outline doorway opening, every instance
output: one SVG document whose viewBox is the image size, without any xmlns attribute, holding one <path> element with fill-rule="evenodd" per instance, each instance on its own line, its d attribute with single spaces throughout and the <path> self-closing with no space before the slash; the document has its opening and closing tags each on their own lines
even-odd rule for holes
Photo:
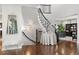
<svg viewBox="0 0 79 59">
<path fill-rule="evenodd" d="M 77 17 L 74 16 L 73 18 L 72 16 L 68 18 L 64 18 L 64 20 L 59 20 L 59 23 L 55 24 L 58 25 L 62 24 L 64 29 L 63 32 L 64 30 L 63 34 L 59 32 L 58 32 L 59 40 L 69 41 L 73 42 L 77 42 Z M 56 30 L 58 31 L 60 30 Z"/>
</svg>

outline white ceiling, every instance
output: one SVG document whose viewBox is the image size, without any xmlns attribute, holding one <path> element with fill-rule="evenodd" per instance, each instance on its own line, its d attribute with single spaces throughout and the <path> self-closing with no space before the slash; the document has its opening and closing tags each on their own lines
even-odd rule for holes
<svg viewBox="0 0 79 59">
<path fill-rule="evenodd" d="M 52 4 L 52 9 L 51 7 L 52 11 L 53 17 L 57 18 L 61 18 L 69 16 L 76 14 L 78 14 L 79 10 L 79 4 Z M 21 6 L 35 7 L 35 8 L 39 6 L 41 4 L 26 4 Z"/>
<path fill-rule="evenodd" d="M 22 4 L 22 6 L 32 7 L 36 8 L 41 4 Z"/>
<path fill-rule="evenodd" d="M 69 16 L 76 14 L 78 14 L 79 12 L 79 4 L 56 4 L 52 5 L 53 16 L 56 18 L 61 18 Z"/>
<path fill-rule="evenodd" d="M 60 18 L 72 15 L 77 14 L 79 13 L 79 4 L 52 4 L 52 8 L 50 9 L 52 9 L 52 13 L 54 18 Z M 21 4 L 22 6 L 33 7 L 37 8 L 40 4 Z M 0 6 L 0 12 L 2 9 L 0 4 Z"/>
</svg>

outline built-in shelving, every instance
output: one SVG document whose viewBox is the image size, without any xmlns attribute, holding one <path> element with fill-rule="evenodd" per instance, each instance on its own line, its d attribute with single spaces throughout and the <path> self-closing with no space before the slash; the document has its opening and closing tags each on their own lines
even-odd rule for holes
<svg viewBox="0 0 79 59">
<path fill-rule="evenodd" d="M 66 36 L 72 36 L 73 39 L 77 39 L 77 23 L 73 23 L 71 24 L 66 24 Z"/>
</svg>

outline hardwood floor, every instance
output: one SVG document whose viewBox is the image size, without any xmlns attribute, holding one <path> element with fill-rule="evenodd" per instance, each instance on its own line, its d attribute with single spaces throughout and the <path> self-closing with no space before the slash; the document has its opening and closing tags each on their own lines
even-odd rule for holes
<svg viewBox="0 0 79 59">
<path fill-rule="evenodd" d="M 59 45 L 55 45 L 51 46 L 52 45 L 48 46 L 44 45 L 46 46 L 42 45 L 39 45 L 41 44 L 27 46 L 23 46 L 23 48 L 19 50 L 14 50 L 2 51 L 4 52 L 0 51 L 1 56 L 2 54 L 5 55 L 75 55 L 79 54 L 77 47 L 77 44 L 73 42 L 65 41 L 61 41 L 57 44 Z"/>
</svg>

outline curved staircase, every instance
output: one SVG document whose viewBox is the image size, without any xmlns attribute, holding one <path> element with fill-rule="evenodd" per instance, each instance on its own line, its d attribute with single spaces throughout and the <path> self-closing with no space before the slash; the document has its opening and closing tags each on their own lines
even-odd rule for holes
<svg viewBox="0 0 79 59">
<path fill-rule="evenodd" d="M 54 25 L 52 25 L 49 21 L 44 15 L 41 9 L 39 7 L 38 12 L 39 16 L 38 17 L 38 21 L 41 26 L 42 31 L 41 40 L 40 38 L 40 43 L 44 45 L 51 45 L 49 44 L 53 45 L 57 43 L 56 33 L 55 30 L 56 30 Z M 34 44 L 36 44 L 36 41 L 32 40 L 27 34 L 27 33 L 23 31 L 24 32 L 22 32 L 24 37 L 30 42 Z"/>
<path fill-rule="evenodd" d="M 56 30 L 54 25 L 51 25 L 51 23 L 49 21 L 44 15 L 40 7 L 38 10 L 39 18 L 39 22 L 42 27 L 42 34 L 41 38 L 40 43 L 44 45 L 51 45 L 49 44 L 53 45 L 57 43 L 56 33 L 55 30 Z"/>
</svg>

